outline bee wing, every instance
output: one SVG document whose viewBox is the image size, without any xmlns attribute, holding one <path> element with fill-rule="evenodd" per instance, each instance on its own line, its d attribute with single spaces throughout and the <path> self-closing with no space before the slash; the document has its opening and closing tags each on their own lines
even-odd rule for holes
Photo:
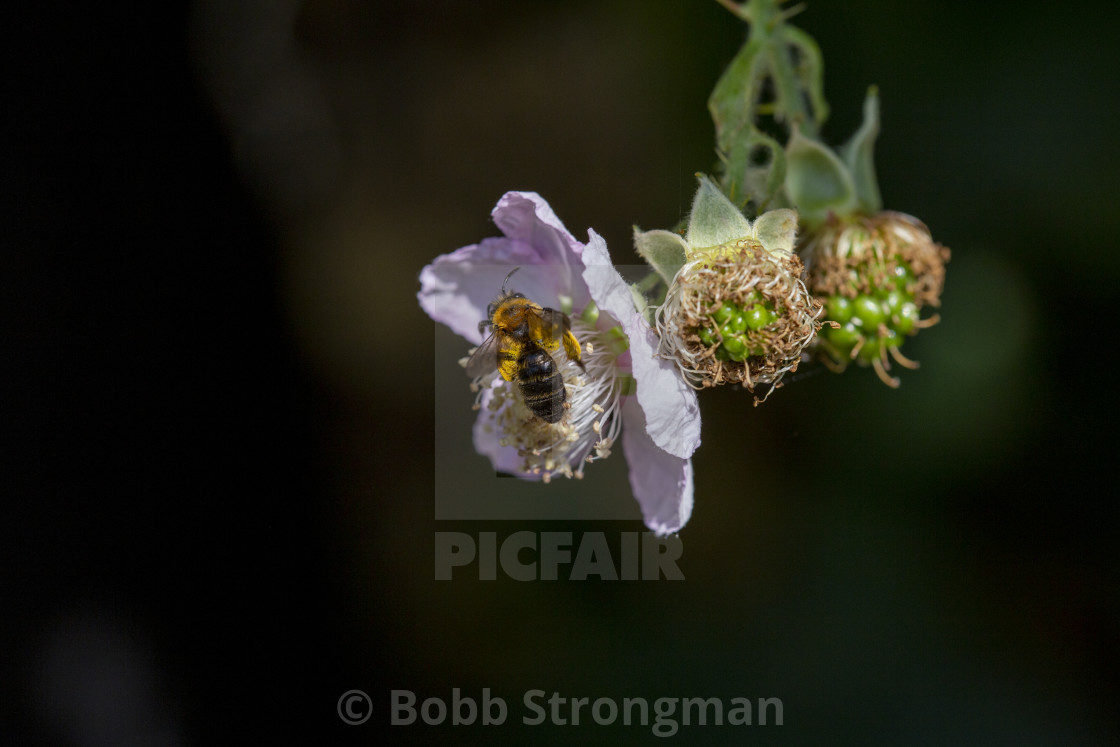
<svg viewBox="0 0 1120 747">
<path fill-rule="evenodd" d="M 536 318 L 538 327 L 538 335 L 542 344 L 547 348 L 552 350 L 557 348 L 565 333 L 570 330 L 570 320 L 568 315 L 558 310 L 546 307 L 532 312 Z"/>
<path fill-rule="evenodd" d="M 474 352 L 467 363 L 466 372 L 469 377 L 474 378 L 488 374 L 497 369 L 497 334 L 491 334 Z"/>
<path fill-rule="evenodd" d="M 585 367 L 581 359 L 579 342 L 571 331 L 571 324 L 569 316 L 565 313 L 551 308 L 542 308 L 539 312 L 535 312 L 540 325 L 540 332 L 543 344 L 547 349 L 552 350 L 559 348 L 562 344 L 568 357 L 583 369 Z"/>
</svg>

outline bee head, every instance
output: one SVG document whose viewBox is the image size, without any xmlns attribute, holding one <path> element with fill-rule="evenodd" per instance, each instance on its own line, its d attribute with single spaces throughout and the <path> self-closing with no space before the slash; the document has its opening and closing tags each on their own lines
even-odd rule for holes
<svg viewBox="0 0 1120 747">
<path fill-rule="evenodd" d="M 503 293 L 501 297 L 489 304 L 487 311 L 487 317 L 491 322 L 495 321 L 495 317 L 503 307 L 506 307 L 505 312 L 507 314 L 511 311 L 511 307 L 508 306 L 509 302 L 520 299 L 527 298 L 521 293 L 514 292 L 512 293 Z"/>
<path fill-rule="evenodd" d="M 509 272 L 503 281 L 499 297 L 488 305 L 487 312 L 487 321 L 493 322 L 500 307 L 511 300 L 525 298 L 524 294 L 513 292 L 508 292 L 506 288 L 509 279 L 520 269 L 520 265 Z"/>
</svg>

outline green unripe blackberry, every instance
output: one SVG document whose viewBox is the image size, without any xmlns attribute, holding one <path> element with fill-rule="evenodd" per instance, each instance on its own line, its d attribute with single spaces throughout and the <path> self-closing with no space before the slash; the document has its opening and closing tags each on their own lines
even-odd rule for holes
<svg viewBox="0 0 1120 747">
<path fill-rule="evenodd" d="M 843 370 L 850 361 L 873 366 L 882 380 L 890 386 L 898 386 L 899 380 L 888 375 L 890 359 L 907 368 L 916 368 L 917 364 L 903 356 L 899 350 L 906 338 L 939 321 L 935 313 L 922 318 L 923 308 L 939 306 L 949 250 L 933 242 L 927 228 L 914 218 L 897 213 L 885 212 L 872 217 L 860 216 L 832 219 L 803 243 L 800 252 L 807 265 L 807 284 L 811 293 L 825 302 L 826 324 L 819 336 L 818 348 L 824 361 L 837 371 Z"/>
<path fill-rule="evenodd" d="M 887 318 L 887 311 L 881 302 L 869 296 L 861 295 L 856 297 L 853 306 L 853 321 L 858 321 L 858 326 L 867 334 L 877 331 L 880 324 L 884 323 Z"/>
<path fill-rule="evenodd" d="M 811 295 L 803 282 L 803 263 L 793 251 L 798 222 L 796 212 L 787 208 L 771 211 L 749 221 L 712 181 L 703 177 L 684 236 L 665 231 L 635 232 L 635 243 L 642 256 L 674 256 L 675 247 L 683 250 L 684 262 L 672 274 L 664 300 L 655 312 L 660 358 L 676 361 L 685 382 L 696 388 L 730 384 L 741 385 L 752 393 L 761 385 L 773 392 L 787 373 L 797 369 L 821 326 L 822 302 Z"/>
<path fill-rule="evenodd" d="M 853 307 L 852 300 L 842 295 L 834 295 L 828 298 L 826 306 L 826 314 L 828 319 L 837 322 L 841 324 L 845 324 L 850 321 L 853 313 Z"/>
<path fill-rule="evenodd" d="M 904 292 L 897 289 L 892 289 L 883 295 L 882 301 L 888 317 L 893 317 L 898 313 L 903 304 L 908 303 L 912 303 L 912 297 Z"/>
<path fill-rule="evenodd" d="M 701 344 L 707 347 L 717 346 L 716 355 L 721 360 L 743 362 L 752 356 L 765 355 L 766 330 L 777 321 L 779 315 L 775 310 L 775 304 L 756 290 L 742 294 L 743 304 L 726 299 L 721 301 L 715 311 L 709 313 L 703 325 L 695 330 Z"/>
<path fill-rule="evenodd" d="M 730 328 L 732 334 L 740 334 L 746 331 L 748 323 L 745 313 L 742 311 L 736 311 L 726 325 Z"/>
<path fill-rule="evenodd" d="M 913 334 L 920 320 L 920 312 L 917 305 L 912 302 L 901 303 L 898 309 L 892 316 L 892 328 L 900 334 L 905 335 Z"/>
<path fill-rule="evenodd" d="M 748 348 L 743 338 L 735 336 L 727 336 L 723 341 L 722 346 L 732 360 L 741 361 L 745 359 Z"/>
<path fill-rule="evenodd" d="M 753 331 L 758 331 L 774 320 L 775 315 L 762 304 L 755 303 L 751 308 L 746 311 L 745 318 L 745 326 L 750 328 Z"/>
<path fill-rule="evenodd" d="M 878 359 L 883 351 L 879 336 L 876 335 L 863 338 L 863 343 L 855 352 L 858 359 L 869 363 L 874 360 Z"/>
<path fill-rule="evenodd" d="M 724 301 L 720 307 L 712 314 L 712 318 L 717 325 L 722 325 L 728 322 L 737 309 L 731 302 Z"/>
<path fill-rule="evenodd" d="M 839 327 L 834 328 L 827 325 L 823 327 L 820 335 L 835 351 L 844 356 L 850 356 L 850 352 L 858 343 L 862 336 L 860 330 L 853 324 L 849 323 Z"/>
</svg>

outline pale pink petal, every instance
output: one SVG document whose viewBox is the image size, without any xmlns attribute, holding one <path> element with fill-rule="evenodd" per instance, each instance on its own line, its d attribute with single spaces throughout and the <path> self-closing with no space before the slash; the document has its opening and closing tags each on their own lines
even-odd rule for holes
<svg viewBox="0 0 1120 747">
<path fill-rule="evenodd" d="M 688 459 L 700 443 L 700 413 L 696 393 L 681 377 L 675 363 L 657 357 L 658 339 L 654 331 L 634 306 L 629 287 L 611 263 L 605 241 L 591 229 L 588 244 L 582 253 L 586 268 L 583 274 L 593 298 L 601 310 L 610 314 L 622 327 L 629 339 L 633 375 L 637 385 L 636 395 L 645 413 L 646 427 L 654 443 L 674 456 Z"/>
<path fill-rule="evenodd" d="M 489 239 L 438 257 L 421 271 L 418 298 L 421 307 L 436 321 L 444 324 L 475 345 L 482 341 L 477 324 L 486 317 L 487 306 L 498 296 L 507 275 L 516 267 L 521 267 L 508 282 L 507 290 L 519 292 L 544 306 L 560 308 L 567 298 L 575 310 L 583 309 L 590 297 L 580 277 L 582 244 L 569 234 L 547 204 L 535 193 L 510 192 L 503 197 L 493 211 L 494 220 L 508 236 Z"/>
<path fill-rule="evenodd" d="M 686 524 L 692 514 L 694 491 L 692 463 L 690 459 L 677 457 L 667 453 L 652 441 L 647 432 L 643 408 L 632 397 L 623 404 L 623 420 L 622 446 L 629 468 L 629 478 L 632 491 L 640 506 L 646 526 L 660 536 L 676 533 Z"/>
<path fill-rule="evenodd" d="M 478 322 L 485 318 L 487 307 L 497 294 L 505 275 L 515 266 L 529 261 L 532 257 L 514 242 L 503 238 L 494 238 L 438 257 L 420 272 L 421 289 L 418 295 L 419 304 L 432 319 L 447 326 L 473 344 L 481 343 Z"/>
<path fill-rule="evenodd" d="M 493 221 L 513 241 L 532 247 L 537 258 L 528 265 L 541 265 L 541 271 L 547 271 L 548 279 L 542 279 L 540 292 L 532 285 L 524 285 L 527 281 L 521 277 L 523 269 L 515 277 L 519 284 L 516 289 L 542 305 L 556 307 L 560 295 L 570 298 L 573 309 L 581 311 L 589 299 L 584 283 L 579 281 L 583 266 L 580 258 L 584 245 L 568 231 L 545 200 L 534 192 L 507 192 L 492 212 Z"/>
<path fill-rule="evenodd" d="M 551 264 L 562 264 L 569 261 L 568 252 L 574 252 L 577 256 L 582 250 L 582 244 L 568 231 L 547 202 L 535 192 L 506 192 L 492 211 L 492 219 L 507 237 L 534 246 L 540 251 L 542 263 Z"/>
</svg>

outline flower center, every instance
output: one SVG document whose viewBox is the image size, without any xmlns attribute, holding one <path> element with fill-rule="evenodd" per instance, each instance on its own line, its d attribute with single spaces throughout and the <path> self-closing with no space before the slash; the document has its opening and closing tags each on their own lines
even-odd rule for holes
<svg viewBox="0 0 1120 747">
<path fill-rule="evenodd" d="M 626 350 L 625 337 L 618 328 L 603 331 L 596 328 L 597 312 L 589 309 L 572 319 L 571 330 L 580 343 L 584 371 L 560 349 L 551 354 L 563 379 L 565 391 L 565 412 L 559 421 L 551 424 L 534 414 L 526 404 L 516 381 L 507 381 L 495 372 L 471 384 L 479 390 L 476 408 L 485 408 L 483 429 L 498 434 L 500 446 L 515 448 L 521 460 L 519 471 L 528 475 L 537 475 L 546 483 L 555 475 L 582 478 L 585 464 L 608 457 L 620 431 L 622 397 L 633 392 L 633 378 L 618 366 L 618 356 Z"/>
</svg>

